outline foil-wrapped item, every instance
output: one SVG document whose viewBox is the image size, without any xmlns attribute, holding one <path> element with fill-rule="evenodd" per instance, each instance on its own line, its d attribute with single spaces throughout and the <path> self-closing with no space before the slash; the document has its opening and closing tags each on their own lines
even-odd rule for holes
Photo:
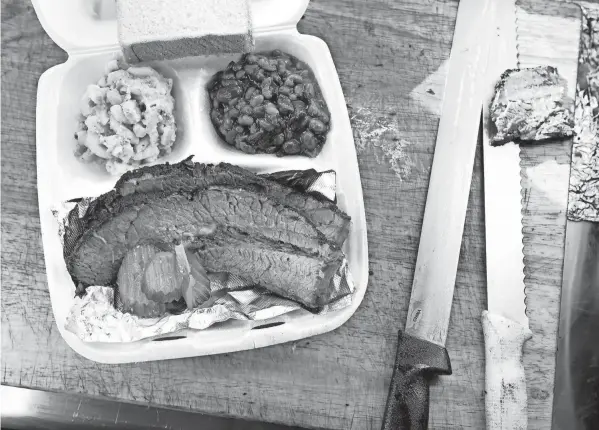
<svg viewBox="0 0 599 430">
<path fill-rule="evenodd" d="M 579 71 L 575 112 L 575 135 L 573 147 L 568 206 L 568 219 L 575 221 L 588 221 L 599 222 L 599 109 L 599 8 L 583 7 L 583 28 L 581 42 L 581 51 L 579 59 Z"/>
<path fill-rule="evenodd" d="M 77 292 L 74 303 L 69 313 L 65 327 L 85 342 L 129 342 L 175 334 L 187 329 L 198 330 L 206 329 L 214 324 L 232 319 L 241 320 L 266 320 L 303 308 L 300 304 L 273 294 L 258 286 L 252 285 L 240 277 L 227 274 L 209 274 L 211 294 L 210 299 L 199 307 L 176 314 L 167 314 L 159 318 L 141 318 L 121 311 L 121 305 L 117 289 L 105 286 L 92 286 Z M 312 169 L 303 171 L 290 171 L 278 172 L 264 176 L 301 191 L 309 193 L 321 199 L 336 200 L 336 175 L 334 171 L 318 172 Z M 321 314 L 345 308 L 351 304 L 355 289 L 346 258 L 332 280 L 335 300 L 313 313 Z M 93 204 L 94 198 L 84 198 L 62 203 L 53 212 L 59 223 L 59 233 L 62 244 L 65 228 L 77 228 L 78 222 L 73 217 L 83 217 L 88 207 Z M 76 205 L 80 208 L 79 213 L 69 213 Z"/>
<path fill-rule="evenodd" d="M 496 128 L 496 132 L 493 138 L 493 144 L 500 144 L 512 141 L 541 141 L 553 138 L 562 138 L 572 136 L 573 132 L 573 100 L 567 96 L 567 84 L 565 79 L 559 75 L 557 69 L 549 66 L 539 66 L 539 67 L 508 70 L 504 72 L 496 86 L 496 92 L 490 108 L 491 118 Z"/>
</svg>

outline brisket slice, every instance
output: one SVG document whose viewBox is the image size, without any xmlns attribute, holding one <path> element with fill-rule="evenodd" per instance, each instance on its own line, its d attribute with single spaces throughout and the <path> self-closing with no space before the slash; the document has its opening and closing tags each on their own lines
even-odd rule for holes
<svg viewBox="0 0 599 430">
<path fill-rule="evenodd" d="M 285 205 L 299 210 L 331 241 L 341 246 L 348 236 L 350 221 L 350 217 L 342 211 L 332 202 L 318 199 L 311 195 L 297 191 L 277 182 L 255 174 L 238 166 L 222 163 L 216 165 L 196 163 L 188 159 L 176 164 L 164 164 L 140 168 L 126 173 L 122 176 L 115 186 L 116 192 L 122 195 L 144 192 L 165 191 L 163 192 L 190 191 L 215 185 L 240 186 L 246 187 L 265 194 Z"/>
<path fill-rule="evenodd" d="M 179 192 L 173 193 L 165 192 L 139 193 L 113 198 L 108 205 L 95 203 L 79 222 L 79 228 L 65 230 L 65 257 L 69 272 L 75 281 L 88 285 L 110 285 L 114 282 L 122 260 L 127 251 L 141 243 L 168 244 L 183 242 L 192 242 L 199 237 L 210 235 L 223 228 L 234 228 L 247 234 L 247 241 L 251 245 L 254 237 L 263 237 L 276 241 L 289 243 L 310 253 L 326 256 L 337 249 L 336 245 L 328 243 L 322 233 L 296 210 L 282 205 L 263 194 L 239 188 L 219 186 L 199 190 L 191 193 Z"/>
<path fill-rule="evenodd" d="M 277 243 L 264 239 L 248 241 L 228 232 L 210 237 L 202 238 L 190 246 L 196 249 L 202 263 L 208 272 L 226 272 L 240 276 L 255 285 L 259 285 L 273 293 L 300 303 L 310 309 L 317 309 L 339 297 L 331 280 L 342 263 L 343 255 L 340 251 L 335 251 L 326 257 L 310 254 L 289 244 Z"/>
</svg>

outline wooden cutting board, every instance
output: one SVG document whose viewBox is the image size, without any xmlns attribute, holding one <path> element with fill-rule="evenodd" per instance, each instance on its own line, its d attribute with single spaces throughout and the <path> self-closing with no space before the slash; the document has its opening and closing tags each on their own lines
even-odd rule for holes
<svg viewBox="0 0 599 430">
<path fill-rule="evenodd" d="M 35 92 L 40 73 L 65 61 L 65 54 L 45 35 L 28 1 L 2 0 L 2 384 L 87 394 L 310 427 L 359 430 L 380 429 L 395 352 L 397 331 L 405 322 L 425 200 L 445 76 L 444 62 L 450 51 L 458 0 L 312 0 L 299 31 L 323 38 L 330 47 L 350 109 L 358 149 L 367 216 L 371 273 L 367 295 L 354 316 L 336 331 L 299 342 L 220 356 L 114 366 L 100 365 L 81 358 L 67 346 L 56 329 L 48 296 L 40 237 L 35 170 Z M 526 344 L 525 358 L 529 388 L 529 430 L 550 429 L 555 348 L 561 276 L 570 143 L 523 147 L 524 233 L 530 325 L 535 337 Z M 481 149 L 476 159 L 457 279 L 448 343 L 454 374 L 440 379 L 431 391 L 431 429 L 484 429 L 484 351 L 480 314 L 486 307 Z M 578 43 L 571 40 L 580 24 L 574 5 L 536 0 L 519 8 L 522 61 L 556 63 L 561 71 L 574 66 Z"/>
</svg>

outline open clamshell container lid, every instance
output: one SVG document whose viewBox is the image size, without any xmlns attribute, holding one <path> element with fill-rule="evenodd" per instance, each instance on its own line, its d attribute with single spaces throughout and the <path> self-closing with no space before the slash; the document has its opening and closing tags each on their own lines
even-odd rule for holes
<svg viewBox="0 0 599 430">
<path fill-rule="evenodd" d="M 116 0 L 32 0 L 37 15 L 44 29 L 55 43 L 70 54 L 78 52 L 92 51 L 115 48 L 119 45 L 117 33 L 116 12 Z M 254 34 L 271 31 L 295 30 L 297 23 L 305 12 L 310 0 L 250 0 Z"/>
<path fill-rule="evenodd" d="M 327 45 L 319 38 L 298 33 L 296 26 L 308 6 L 308 0 L 250 0 L 257 52 L 279 49 L 297 57 L 311 67 L 331 113 L 331 128 L 322 151 L 314 158 L 296 156 L 280 157 L 270 154 L 249 155 L 231 148 L 217 136 L 209 117 L 209 103 L 206 89 L 207 79 L 240 56 L 193 57 L 180 61 L 151 63 L 159 72 L 172 79 L 178 137 L 172 153 L 158 162 L 178 162 L 193 155 L 194 161 L 208 163 L 226 162 L 260 173 L 297 169 L 334 170 L 336 174 L 337 203 L 352 219 L 349 235 L 343 247 L 355 289 L 351 305 L 319 315 L 299 310 L 279 316 L 273 320 L 251 321 L 230 320 L 202 330 L 185 330 L 175 338 L 159 342 L 154 339 L 117 343 L 85 342 L 64 327 L 75 300 L 75 287 L 64 262 L 62 246 L 58 232 L 59 224 L 52 212 L 56 207 L 73 198 L 94 197 L 111 190 L 118 178 L 95 166 L 79 162 L 73 153 L 76 145 L 73 135 L 77 128 L 80 100 L 88 85 L 95 83 L 103 74 L 105 64 L 119 52 L 114 3 L 109 0 L 32 0 L 44 28 L 57 44 L 69 53 L 69 60 L 46 71 L 39 79 L 36 118 L 36 138 L 38 193 L 43 246 L 50 298 L 56 323 L 63 338 L 78 353 L 92 360 L 105 363 L 122 363 L 169 359 L 222 353 L 257 348 L 296 340 L 334 330 L 350 318 L 363 299 L 368 282 L 368 250 L 362 189 L 352 131 L 345 100 L 334 63 Z"/>
</svg>

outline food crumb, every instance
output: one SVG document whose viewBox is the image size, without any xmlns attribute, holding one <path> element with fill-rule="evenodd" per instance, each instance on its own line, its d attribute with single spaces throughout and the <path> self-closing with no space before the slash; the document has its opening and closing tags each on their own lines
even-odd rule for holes
<svg viewBox="0 0 599 430">
<path fill-rule="evenodd" d="M 407 154 L 406 148 L 411 144 L 400 137 L 400 131 L 393 117 L 389 118 L 377 115 L 367 108 L 360 108 L 352 109 L 350 106 L 350 118 L 357 152 L 360 154 L 364 153 L 368 149 L 373 151 L 377 164 L 388 163 L 395 174 L 401 180 L 406 179 L 412 171 L 414 164 Z"/>
</svg>

